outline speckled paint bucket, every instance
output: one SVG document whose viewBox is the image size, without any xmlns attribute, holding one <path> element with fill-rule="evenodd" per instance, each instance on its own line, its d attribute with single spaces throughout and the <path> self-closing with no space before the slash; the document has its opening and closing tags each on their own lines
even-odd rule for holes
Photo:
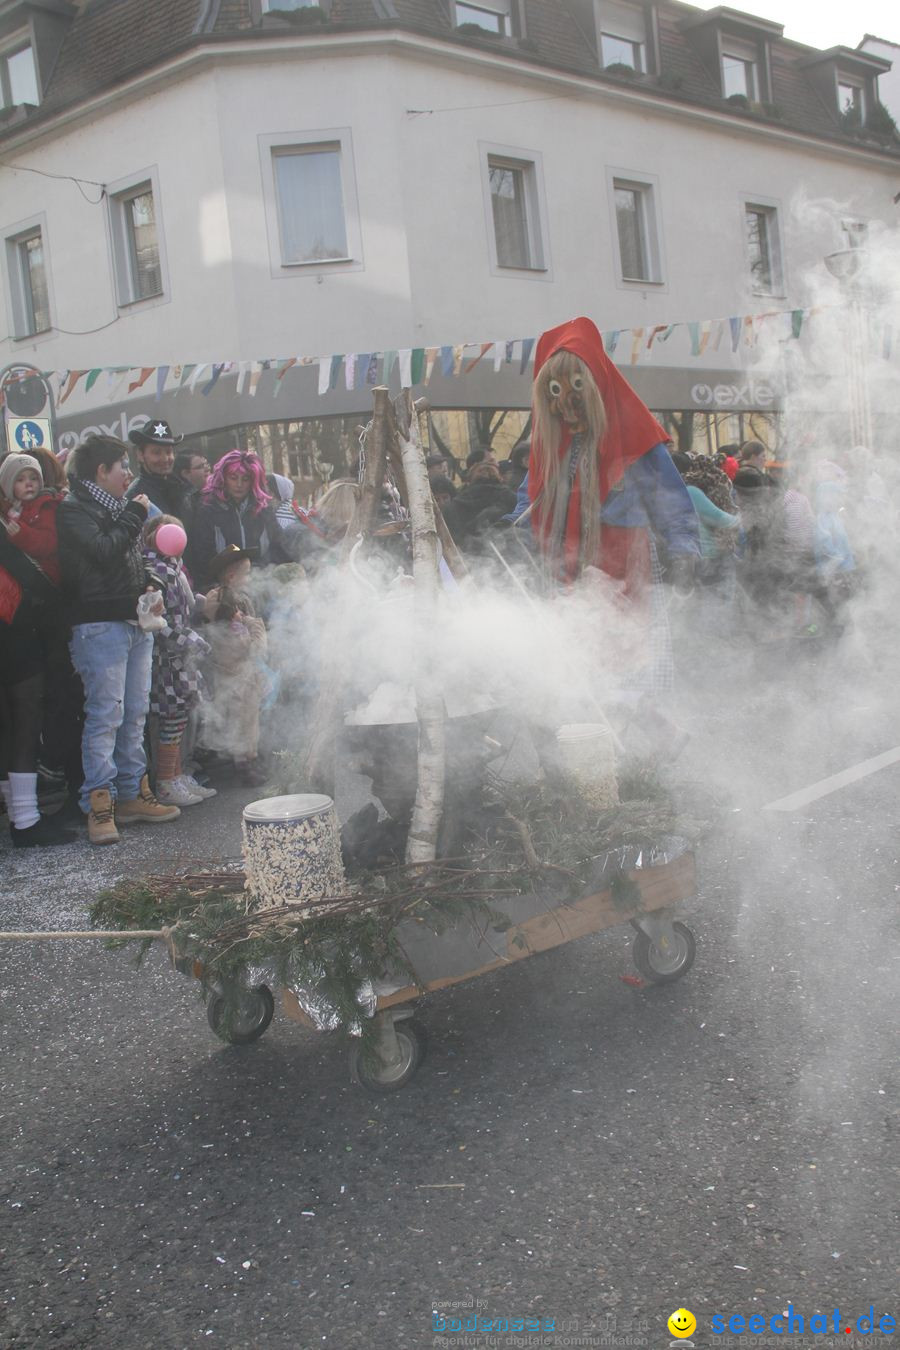
<svg viewBox="0 0 900 1350">
<path fill-rule="evenodd" d="M 333 800 L 326 795 L 299 794 L 262 799 L 251 803 L 243 810 L 242 830 L 247 889 L 256 897 L 260 907 L 275 906 L 344 893 L 346 886 L 342 863 L 339 826 Z"/>
</svg>

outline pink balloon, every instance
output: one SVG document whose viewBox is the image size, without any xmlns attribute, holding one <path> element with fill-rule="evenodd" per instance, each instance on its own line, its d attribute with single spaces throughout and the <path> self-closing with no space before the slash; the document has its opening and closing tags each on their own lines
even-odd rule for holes
<svg viewBox="0 0 900 1350">
<path fill-rule="evenodd" d="M 167 523 L 160 526 L 156 533 L 156 548 L 158 552 L 171 557 L 179 557 L 183 553 L 187 543 L 187 536 L 181 525 L 171 523 Z"/>
</svg>

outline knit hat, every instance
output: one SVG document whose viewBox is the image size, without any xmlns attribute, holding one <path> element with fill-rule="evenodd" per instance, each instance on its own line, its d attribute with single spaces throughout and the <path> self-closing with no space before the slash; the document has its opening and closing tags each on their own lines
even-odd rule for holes
<svg viewBox="0 0 900 1350">
<path fill-rule="evenodd" d="M 43 487 L 43 476 L 40 465 L 37 460 L 26 454 L 10 453 L 0 464 L 0 491 L 9 501 L 13 501 L 13 490 L 15 482 L 22 472 L 29 470 L 36 472 Z"/>
</svg>

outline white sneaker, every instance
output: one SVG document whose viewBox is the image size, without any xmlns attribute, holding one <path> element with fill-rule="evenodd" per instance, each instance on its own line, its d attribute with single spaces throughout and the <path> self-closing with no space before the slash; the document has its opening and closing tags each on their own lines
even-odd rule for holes
<svg viewBox="0 0 900 1350">
<path fill-rule="evenodd" d="M 207 799 L 216 796 L 218 790 L 200 785 L 193 776 L 184 773 L 177 781 L 182 784 L 192 793 L 202 799 Z"/>
<path fill-rule="evenodd" d="M 155 795 L 158 802 L 165 805 L 171 805 L 180 807 L 199 803 L 204 799 L 192 791 L 179 779 L 161 780 L 157 782 Z"/>
</svg>

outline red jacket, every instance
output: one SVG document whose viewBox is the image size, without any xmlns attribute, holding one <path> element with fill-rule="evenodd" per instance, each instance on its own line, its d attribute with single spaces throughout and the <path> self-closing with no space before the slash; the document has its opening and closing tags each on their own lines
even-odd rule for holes
<svg viewBox="0 0 900 1350">
<path fill-rule="evenodd" d="M 21 514 L 15 518 L 19 526 L 18 531 L 9 535 L 10 541 L 34 560 L 53 583 L 58 586 L 61 582 L 61 573 L 58 556 L 56 514 L 61 498 L 56 494 L 44 491 L 31 501 L 23 504 Z"/>
</svg>

